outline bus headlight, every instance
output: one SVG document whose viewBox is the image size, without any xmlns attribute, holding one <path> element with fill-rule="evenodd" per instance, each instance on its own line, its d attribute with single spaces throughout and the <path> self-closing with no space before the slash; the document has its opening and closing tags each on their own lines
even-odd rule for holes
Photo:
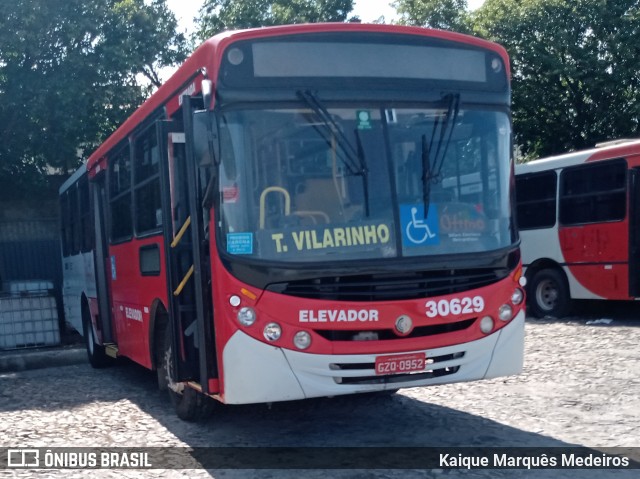
<svg viewBox="0 0 640 479">
<path fill-rule="evenodd" d="M 480 330 L 485 334 L 489 334 L 493 329 L 494 325 L 494 321 L 490 316 L 486 316 L 481 319 L 480 324 Z"/>
<path fill-rule="evenodd" d="M 512 304 L 517 305 L 521 304 L 524 298 L 524 294 L 522 290 L 520 288 L 516 288 L 512 294 L 511 299 Z"/>
<path fill-rule="evenodd" d="M 302 350 L 306 349 L 310 346 L 311 342 L 311 336 L 308 332 L 304 331 L 298 331 L 295 335 L 293 340 L 294 344 L 297 348 Z"/>
<path fill-rule="evenodd" d="M 274 341 L 278 340 L 281 336 L 282 331 L 280 325 L 276 323 L 270 323 L 265 326 L 263 333 L 264 337 L 269 341 Z"/>
<path fill-rule="evenodd" d="M 245 326 L 252 326 L 255 322 L 257 317 L 254 309 L 250 307 L 244 307 L 239 310 L 237 314 L 237 318 L 240 323 Z"/>
<path fill-rule="evenodd" d="M 498 317 L 500 320 L 505 322 L 510 320 L 513 316 L 513 310 L 510 305 L 506 304 L 504 304 L 498 308 Z"/>
</svg>

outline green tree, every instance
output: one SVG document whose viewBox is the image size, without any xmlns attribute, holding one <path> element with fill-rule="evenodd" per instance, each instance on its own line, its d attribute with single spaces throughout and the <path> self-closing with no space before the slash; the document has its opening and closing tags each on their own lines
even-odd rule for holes
<svg viewBox="0 0 640 479">
<path fill-rule="evenodd" d="M 50 167 L 67 171 L 74 168 L 143 101 L 153 87 L 159 84 L 158 69 L 173 64 L 185 57 L 185 38 L 176 33 L 177 21 L 162 0 L 17 0 L 13 2 L 0 2 L 0 136 L 0 184 L 5 194 L 9 185 L 11 191 L 29 189 L 43 179 L 43 173 Z M 141 86 L 140 78 L 146 78 L 146 86 Z"/>
<path fill-rule="evenodd" d="M 439 29 L 449 30 L 466 33 L 470 30 L 468 19 L 467 4 L 467 0 L 397 0 L 392 3 L 400 17 L 398 23 L 406 25 L 418 26 L 422 26 Z"/>
<path fill-rule="evenodd" d="M 201 8 L 195 36 L 199 41 L 203 41 L 215 34 L 225 30 L 269 26 L 284 24 L 330 22 L 345 22 L 353 8 L 353 0 L 278 0 L 274 1 L 264 0 L 206 0 Z"/>
<path fill-rule="evenodd" d="M 512 60 L 514 125 L 517 143 L 521 146 L 526 157 L 543 156 L 591 146 L 602 140 L 637 135 L 640 115 L 640 6 L 636 0 L 486 0 L 485 4 L 472 16 L 476 33 L 502 44 L 507 48 Z"/>
</svg>

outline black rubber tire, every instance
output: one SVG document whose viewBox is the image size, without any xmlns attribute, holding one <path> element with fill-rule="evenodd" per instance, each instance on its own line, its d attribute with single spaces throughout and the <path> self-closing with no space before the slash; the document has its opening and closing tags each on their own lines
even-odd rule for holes
<svg viewBox="0 0 640 479">
<path fill-rule="evenodd" d="M 88 310 L 87 308 L 83 308 L 83 334 L 88 360 L 92 367 L 98 369 L 107 367 L 111 365 L 113 361 L 106 353 L 104 346 L 97 344 L 94 336 L 94 332 L 90 320 Z"/>
<path fill-rule="evenodd" d="M 165 329 L 163 345 L 163 366 L 158 365 L 158 376 L 160 380 L 160 374 L 165 373 L 165 384 L 159 389 L 167 389 L 170 399 L 179 418 L 186 421 L 199 421 L 204 420 L 211 416 L 216 402 L 211 398 L 185 385 L 181 392 L 177 392 L 172 388 L 171 384 L 173 384 L 172 375 L 173 367 L 171 362 L 172 352 L 172 344 L 171 331 L 169 325 Z"/>
<path fill-rule="evenodd" d="M 564 273 L 557 269 L 548 268 L 536 272 L 527 286 L 527 297 L 529 309 L 529 313 L 534 316 L 540 318 L 546 317 L 561 318 L 567 314 L 570 308 L 571 302 L 568 285 Z"/>
</svg>

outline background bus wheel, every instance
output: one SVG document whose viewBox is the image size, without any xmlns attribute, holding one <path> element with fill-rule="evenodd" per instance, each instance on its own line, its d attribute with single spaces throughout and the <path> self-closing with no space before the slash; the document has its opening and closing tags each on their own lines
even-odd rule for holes
<svg viewBox="0 0 640 479">
<path fill-rule="evenodd" d="M 89 362 L 93 368 L 103 368 L 109 366 L 111 362 L 111 358 L 106 355 L 104 346 L 97 344 L 95 337 L 93 328 L 91 324 L 87 310 L 83 307 L 83 334 Z"/>
<path fill-rule="evenodd" d="M 528 297 L 529 309 L 532 315 L 541 318 L 547 316 L 558 318 L 563 317 L 568 311 L 570 303 L 569 290 L 563 273 L 556 269 L 543 269 L 534 274 L 533 278 L 528 287 Z"/>
<path fill-rule="evenodd" d="M 194 421 L 206 419 L 212 414 L 215 403 L 213 399 L 187 386 L 183 383 L 174 381 L 172 358 L 172 341 L 170 327 L 167 325 L 164 336 L 164 345 L 163 366 L 161 370 L 165 373 L 165 386 L 160 389 L 167 389 L 172 403 L 179 418 L 186 421 Z"/>
</svg>

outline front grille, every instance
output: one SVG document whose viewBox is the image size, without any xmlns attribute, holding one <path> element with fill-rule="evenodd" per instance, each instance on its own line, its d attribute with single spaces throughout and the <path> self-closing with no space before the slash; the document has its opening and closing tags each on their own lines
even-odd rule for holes
<svg viewBox="0 0 640 479">
<path fill-rule="evenodd" d="M 417 381 L 425 379 L 430 379 L 450 375 L 455 373 L 459 370 L 459 366 L 450 367 L 431 370 L 426 372 L 406 374 L 400 374 L 381 376 L 346 377 L 342 378 L 334 378 L 337 383 L 346 385 L 383 384 L 404 383 L 410 381 Z"/>
<path fill-rule="evenodd" d="M 372 384 L 399 383 L 429 379 L 455 374 L 460 368 L 460 366 L 438 367 L 432 367 L 439 363 L 464 358 L 465 352 L 458 352 L 429 358 L 429 364 L 432 368 L 423 372 L 406 373 L 386 375 L 373 375 L 368 373 L 368 371 L 373 372 L 375 367 L 374 363 L 331 363 L 329 368 L 337 373 L 334 377 L 334 381 L 339 384 L 351 385 L 356 384 Z M 353 371 L 356 370 L 361 370 L 364 375 L 354 376 L 339 376 L 339 371 Z"/>
<path fill-rule="evenodd" d="M 454 269 L 431 271 L 384 274 L 375 274 L 326 277 L 280 283 L 274 283 L 268 286 L 266 290 L 292 296 L 313 299 L 351 301 L 383 301 L 417 299 L 459 293 L 469 290 L 490 285 L 508 276 L 508 269 L 487 269 Z"/>
<path fill-rule="evenodd" d="M 472 318 L 467 320 L 415 327 L 410 334 L 403 336 L 396 334 L 393 329 L 381 329 L 370 332 L 376 335 L 375 340 L 392 340 L 432 336 L 452 332 L 464 330 L 468 328 L 475 322 L 476 318 Z M 332 341 L 357 341 L 359 336 L 364 332 L 361 330 L 322 330 L 314 329 L 315 332 L 327 340 Z"/>
</svg>

